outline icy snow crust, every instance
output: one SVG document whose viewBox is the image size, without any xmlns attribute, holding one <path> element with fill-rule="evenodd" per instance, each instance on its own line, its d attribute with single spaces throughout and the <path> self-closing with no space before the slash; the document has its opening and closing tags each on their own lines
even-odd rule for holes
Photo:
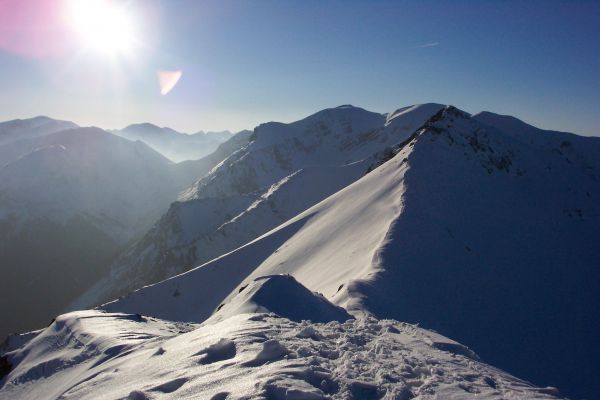
<svg viewBox="0 0 600 400">
<path fill-rule="evenodd" d="M 237 305 L 256 300 L 261 290 L 266 288 L 270 295 L 262 302 L 263 312 L 253 312 L 250 307 L 242 307 L 222 320 L 210 320 L 202 325 L 183 324 L 132 314 L 81 311 L 63 315 L 19 349 L 7 353 L 6 357 L 12 365 L 12 371 L 0 381 L 0 399 L 199 399 L 461 399 L 475 397 L 485 399 L 551 399 L 556 392 L 553 388 L 541 389 L 481 362 L 471 350 L 444 337 L 409 324 L 371 318 L 353 319 L 325 322 L 293 321 L 270 312 L 266 307 L 274 306 L 290 292 L 299 291 L 293 298 L 302 303 L 317 303 L 322 306 L 311 315 L 323 317 L 323 307 L 336 310 L 335 306 L 304 288 L 291 277 L 275 276 L 258 279 L 247 290 L 254 295 L 237 294 Z"/>
</svg>

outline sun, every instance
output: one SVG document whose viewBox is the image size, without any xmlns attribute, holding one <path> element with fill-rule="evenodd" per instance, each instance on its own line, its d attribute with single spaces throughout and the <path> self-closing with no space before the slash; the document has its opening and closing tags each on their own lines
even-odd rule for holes
<svg viewBox="0 0 600 400">
<path fill-rule="evenodd" d="M 92 50 L 113 55 L 130 51 L 135 42 L 134 27 L 134 22 L 123 2 L 107 0 L 69 0 L 67 4 L 67 18 L 85 46 Z"/>
</svg>

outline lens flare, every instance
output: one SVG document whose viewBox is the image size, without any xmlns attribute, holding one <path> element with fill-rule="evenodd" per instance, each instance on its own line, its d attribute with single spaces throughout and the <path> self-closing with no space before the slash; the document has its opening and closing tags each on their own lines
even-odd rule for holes
<svg viewBox="0 0 600 400">
<path fill-rule="evenodd" d="M 178 82 L 182 75 L 182 71 L 178 70 L 176 71 L 158 71 L 158 75 L 160 90 L 160 95 L 165 95 L 169 93 L 175 86 Z"/>
</svg>

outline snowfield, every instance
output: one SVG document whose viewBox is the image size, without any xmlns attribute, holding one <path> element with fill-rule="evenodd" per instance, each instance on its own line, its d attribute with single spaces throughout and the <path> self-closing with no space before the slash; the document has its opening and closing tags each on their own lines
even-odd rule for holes
<svg viewBox="0 0 600 400">
<path fill-rule="evenodd" d="M 253 281 L 252 285 L 233 297 L 224 317 L 210 320 L 201 325 L 179 323 L 133 314 L 81 311 L 63 315 L 19 349 L 8 352 L 5 357 L 14 369 L 0 381 L 0 398 L 5 399 L 231 399 L 460 399 L 476 397 L 483 399 L 553 399 L 559 393 L 553 388 L 537 388 L 502 371 L 482 363 L 471 350 L 442 336 L 410 324 L 372 318 L 340 318 L 345 312 L 318 295 L 312 293 L 288 276 L 269 276 Z M 291 292 L 295 305 L 285 305 L 283 314 L 294 313 L 290 318 L 270 312 L 271 307 L 280 307 Z M 306 321 L 312 317 L 322 319 L 327 314 L 331 320 L 317 323 Z"/>
</svg>

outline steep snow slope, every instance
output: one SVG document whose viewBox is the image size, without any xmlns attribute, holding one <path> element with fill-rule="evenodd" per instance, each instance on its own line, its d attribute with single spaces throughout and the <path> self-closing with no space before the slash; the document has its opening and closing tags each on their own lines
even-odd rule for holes
<svg viewBox="0 0 600 400">
<path fill-rule="evenodd" d="M 220 143 L 224 142 L 231 138 L 233 134 L 227 131 L 219 132 L 201 132 L 191 135 L 178 132 L 170 128 L 161 128 L 155 125 L 148 123 L 130 125 L 120 130 L 113 130 L 110 132 L 133 141 L 140 140 L 169 159 L 175 162 L 179 162 L 187 160 L 197 160 L 210 154 L 216 150 Z"/>
<path fill-rule="evenodd" d="M 324 110 L 292 124 L 270 123 L 256 127 L 251 143 L 233 154 L 182 194 L 180 203 L 173 204 L 157 225 L 141 240 L 121 255 L 112 268 L 111 276 L 100 282 L 77 302 L 76 307 L 88 307 L 181 272 L 201 262 L 205 262 L 246 243 L 296 215 L 321 200 L 348 185 L 390 156 L 392 146 L 404 140 L 443 106 L 435 104 L 426 104 L 403 108 L 387 115 L 373 113 L 356 107 L 346 106 Z"/>
<path fill-rule="evenodd" d="M 227 315 L 220 319 L 211 319 L 201 326 L 176 323 L 133 314 L 113 314 L 96 311 L 81 311 L 60 316 L 46 329 L 22 339 L 25 343 L 0 358 L 6 369 L 0 381 L 0 398 L 40 399 L 148 399 L 155 398 L 198 399 L 411 399 L 461 399 L 475 397 L 483 399 L 505 399 L 509 398 L 552 399 L 559 393 L 553 388 L 538 388 L 485 364 L 469 349 L 442 336 L 405 323 L 371 318 L 352 320 L 338 308 L 300 285 L 292 277 L 272 276 L 258 278 L 240 293 L 232 294 L 232 300 L 221 310 Z M 295 321 L 299 318 L 306 319 L 320 318 L 324 322 Z"/>
<path fill-rule="evenodd" d="M 596 295 L 600 291 L 597 267 L 600 259 L 597 235 L 600 225 L 598 170 L 600 147 L 598 139 L 529 128 L 519 134 L 491 118 L 483 122 L 451 107 L 433 117 L 407 140 L 392 151 L 397 155 L 364 177 L 249 244 L 189 272 L 135 292 L 102 308 L 111 311 L 136 312 L 183 321 L 202 321 L 209 317 L 229 292 L 234 292 L 257 276 L 288 273 L 310 288 L 356 315 L 368 314 L 420 323 L 461 340 L 491 362 L 541 384 L 552 384 L 575 396 L 597 397 L 598 352 L 595 340 L 600 315 Z"/>
<path fill-rule="evenodd" d="M 79 126 L 74 123 L 69 121 L 56 120 L 43 116 L 40 116 L 28 119 L 17 119 L 0 123 L 0 146 L 6 144 L 19 140 L 36 138 L 64 130 L 77 128 Z M 0 152 L 0 165 L 3 165 L 1 153 Z"/>
</svg>

